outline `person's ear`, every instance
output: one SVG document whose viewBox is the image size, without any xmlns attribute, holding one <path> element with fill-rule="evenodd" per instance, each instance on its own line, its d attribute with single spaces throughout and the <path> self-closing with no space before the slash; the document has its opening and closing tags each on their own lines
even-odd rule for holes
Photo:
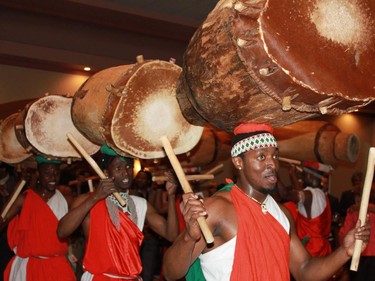
<svg viewBox="0 0 375 281">
<path fill-rule="evenodd" d="M 232 160 L 232 162 L 237 170 L 242 170 L 243 166 L 243 161 L 241 157 L 237 156 L 238 157 L 233 157 Z"/>
</svg>

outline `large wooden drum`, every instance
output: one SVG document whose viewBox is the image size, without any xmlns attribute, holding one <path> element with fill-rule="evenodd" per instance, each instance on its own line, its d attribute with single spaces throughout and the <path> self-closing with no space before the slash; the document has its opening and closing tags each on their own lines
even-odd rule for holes
<svg viewBox="0 0 375 281">
<path fill-rule="evenodd" d="M 17 164 L 29 158 L 32 154 L 31 152 L 26 150 L 18 140 L 16 134 L 15 129 L 17 117 L 21 115 L 21 113 L 14 113 L 1 121 L 0 126 L 0 160 L 6 163 L 11 164 Z"/>
<path fill-rule="evenodd" d="M 116 67 L 103 70 L 90 77 L 75 94 L 72 109 L 72 117 L 76 127 L 95 143 L 108 145 L 122 155 L 146 159 L 161 158 L 165 156 L 160 138 L 165 135 L 169 140 L 176 154 L 184 153 L 190 150 L 198 143 L 203 131 L 203 127 L 191 125 L 183 116 L 176 98 L 176 90 L 179 76 L 182 68 L 170 62 L 155 60 L 141 61 L 135 64 Z"/>
<path fill-rule="evenodd" d="M 27 105 L 23 112 L 22 123 L 16 126 L 16 134 L 18 139 L 27 150 L 32 152 L 37 155 L 41 155 L 47 158 L 65 160 L 70 160 L 81 159 L 82 157 L 79 153 L 66 137 L 70 132 L 86 151 L 88 154 L 92 155 L 99 151 L 100 147 L 89 140 L 81 133 L 77 129 L 74 124 L 71 117 L 71 112 L 72 98 L 58 95 L 47 95 Z"/>
<path fill-rule="evenodd" d="M 322 121 L 301 121 L 274 130 L 274 134 L 278 141 L 279 148 L 281 157 L 289 158 L 304 161 L 316 161 L 327 164 L 334 165 L 343 162 L 348 162 L 353 163 L 357 161 L 360 153 L 360 141 L 358 135 L 342 132 L 339 128 L 333 124 Z"/>
<path fill-rule="evenodd" d="M 185 116 L 191 123 L 202 125 L 208 121 L 219 128 L 230 131 L 241 122 L 267 122 L 275 127 L 279 127 L 321 114 L 339 114 L 352 111 L 367 104 L 375 99 L 375 2 L 371 0 L 355 1 L 333 0 L 295 0 L 265 0 L 245 1 L 221 0 L 192 38 L 184 56 L 183 71 L 177 92 L 177 96 Z"/>
</svg>

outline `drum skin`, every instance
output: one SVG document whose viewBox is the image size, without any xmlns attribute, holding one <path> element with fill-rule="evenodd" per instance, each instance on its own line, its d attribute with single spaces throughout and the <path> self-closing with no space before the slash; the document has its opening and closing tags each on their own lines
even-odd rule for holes
<svg viewBox="0 0 375 281">
<path fill-rule="evenodd" d="M 235 126 L 243 122 L 268 123 L 275 127 L 279 127 L 322 114 L 338 114 L 351 112 L 375 100 L 375 35 L 375 1 L 315 0 L 311 1 L 299 0 L 295 1 L 283 0 L 230 1 L 221 0 L 193 36 L 184 55 L 183 70 L 177 91 L 177 97 L 185 117 L 192 123 L 201 125 L 208 122 L 226 131 L 232 131 Z"/>
<path fill-rule="evenodd" d="M 58 159 L 62 160 L 67 159 L 81 159 L 82 157 L 76 149 L 70 142 L 67 137 L 68 133 L 72 134 L 77 141 L 90 156 L 99 151 L 100 147 L 89 140 L 82 134 L 78 130 L 73 123 L 71 116 L 71 112 L 72 98 L 58 95 L 48 95 L 38 99 L 34 102 L 30 103 L 24 110 L 23 115 L 23 128 L 26 139 L 34 154 L 43 156 L 50 159 Z"/>
<path fill-rule="evenodd" d="M 184 118 L 176 98 L 176 90 L 179 77 L 181 73 L 181 67 L 173 63 L 159 60 L 148 60 L 129 65 L 106 69 L 89 78 L 75 95 L 72 110 L 73 120 L 77 128 L 95 143 L 108 145 L 121 155 L 146 159 L 160 158 L 165 157 L 160 137 L 167 136 L 176 154 L 181 154 L 190 150 L 198 143 L 203 131 L 203 127 L 192 125 Z"/>
<path fill-rule="evenodd" d="M 0 160 L 8 164 L 17 164 L 29 158 L 32 154 L 31 152 L 26 150 L 18 140 L 15 131 L 16 121 L 19 116 L 22 116 L 21 113 L 14 113 L 1 121 L 0 126 Z"/>
</svg>

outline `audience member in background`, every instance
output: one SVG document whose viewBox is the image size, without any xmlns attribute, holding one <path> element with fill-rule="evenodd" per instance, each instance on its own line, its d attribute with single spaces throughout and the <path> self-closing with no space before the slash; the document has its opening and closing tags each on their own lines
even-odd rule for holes
<svg viewBox="0 0 375 281">
<path fill-rule="evenodd" d="M 351 178 L 352 189 L 344 191 L 341 195 L 339 206 L 340 212 L 342 219 L 345 219 L 346 213 L 348 208 L 354 204 L 355 204 L 355 194 L 357 193 L 361 193 L 363 182 L 363 173 L 361 172 L 354 172 Z"/>
<path fill-rule="evenodd" d="M 18 197 L 1 223 L 9 223 L 8 228 L 8 239 L 10 247 L 14 249 L 15 255 L 9 263 L 4 273 L 4 281 L 72 281 L 76 280 L 73 270 L 66 257 L 68 250 L 68 245 L 66 241 L 58 239 L 56 232 L 59 219 L 65 215 L 68 211 L 68 205 L 64 197 L 57 189 L 60 178 L 60 162 L 56 160 L 48 160 L 41 157 L 37 157 L 38 167 L 38 180 L 35 189 L 28 189 L 20 195 Z"/>
<path fill-rule="evenodd" d="M 16 180 L 13 173 L 14 169 L 13 167 L 5 163 L 0 162 L 0 210 L 4 207 L 9 197 L 16 185 Z"/>
<path fill-rule="evenodd" d="M 323 176 L 321 181 L 322 189 L 326 195 L 328 197 L 331 208 L 331 232 L 329 238 L 330 243 L 332 249 L 336 249 L 339 245 L 338 232 L 340 227 L 342 223 L 342 219 L 339 210 L 339 202 L 338 198 L 329 193 L 329 177 L 327 174 Z"/>
<path fill-rule="evenodd" d="M 331 217 L 332 217 L 329 199 L 328 198 L 322 189 L 321 181 L 323 177 L 316 169 L 304 167 L 303 179 L 304 189 L 300 190 L 289 189 L 279 190 L 281 198 L 291 201 L 298 205 L 298 214 L 296 220 L 296 229 L 298 237 L 303 241 L 307 249 L 312 256 L 324 256 L 331 253 L 332 249 L 328 239 L 331 232 Z"/>
<path fill-rule="evenodd" d="M 5 207 L 11 193 L 16 185 L 16 181 L 13 175 L 14 168 L 10 166 L 5 163 L 0 162 L 0 212 Z M 4 280 L 3 279 L 3 271 L 5 270 L 6 266 L 14 254 L 12 250 L 9 248 L 8 244 L 6 231 L 7 229 L 5 225 L 0 230 L 0 281 Z"/>
<path fill-rule="evenodd" d="M 349 271 L 350 279 L 352 281 L 370 281 L 374 280 L 375 276 L 375 231 L 371 231 L 369 242 L 366 248 L 362 253 L 360 259 L 358 270 L 357 272 L 353 271 Z M 349 230 L 355 225 L 357 220 L 358 221 L 361 196 L 358 192 L 355 196 L 355 204 L 348 208 L 346 217 L 343 225 L 340 229 L 339 234 L 340 243 L 342 243 L 345 236 Z M 369 223 L 373 226 L 375 226 L 375 185 L 373 180 L 370 196 L 368 208 L 369 219 Z"/>
<path fill-rule="evenodd" d="M 144 281 L 152 281 L 154 275 L 159 275 L 161 267 L 162 253 L 162 244 L 161 237 L 150 228 L 146 222 L 143 229 L 144 238 L 142 242 L 140 250 L 140 254 L 142 265 L 142 271 L 141 276 Z M 156 193 L 161 193 L 162 189 L 156 189 L 157 185 L 152 180 L 152 172 L 142 169 L 137 174 L 134 179 L 131 193 L 135 195 L 146 199 L 155 209 L 160 214 L 165 215 L 155 204 L 156 198 Z M 166 207 L 165 213 L 169 212 L 168 211 L 168 204 Z M 161 186 L 164 190 L 164 185 Z M 161 194 L 159 195 L 161 198 Z"/>
<path fill-rule="evenodd" d="M 68 237 L 81 226 L 86 240 L 86 249 L 83 261 L 84 273 L 81 280 L 139 280 L 142 268 L 139 250 L 143 239 L 142 231 L 145 221 L 152 230 L 170 241 L 174 240 L 178 232 L 177 218 L 174 200 L 175 192 L 177 185 L 169 180 L 166 186 L 171 199 L 167 220 L 159 214 L 146 199 L 128 194 L 133 181 L 133 171 L 134 159 L 121 156 L 107 146 L 103 146 L 101 150 L 102 154 L 100 165 L 109 178 L 99 180 L 99 185 L 95 188 L 93 193 L 82 194 L 74 201 L 70 210 L 60 221 L 57 232 L 60 237 Z M 118 192 L 126 203 L 123 207 L 112 193 Z"/>
</svg>

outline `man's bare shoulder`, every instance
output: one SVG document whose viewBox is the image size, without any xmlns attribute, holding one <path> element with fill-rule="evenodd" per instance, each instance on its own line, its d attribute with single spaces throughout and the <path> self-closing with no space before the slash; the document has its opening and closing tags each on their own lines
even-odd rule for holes
<svg viewBox="0 0 375 281">
<path fill-rule="evenodd" d="M 205 199 L 204 200 L 205 206 L 207 207 L 212 205 L 214 207 L 217 205 L 223 205 L 228 204 L 233 205 L 230 193 L 231 192 L 227 190 L 224 190 L 217 192 L 211 196 Z"/>
<path fill-rule="evenodd" d="M 236 215 L 233 203 L 231 198 L 230 191 L 223 190 L 206 199 L 204 202 L 208 214 L 207 219 L 209 224 L 215 236 L 216 246 L 218 246 L 228 241 L 236 235 L 237 231 L 237 222 Z"/>
</svg>

